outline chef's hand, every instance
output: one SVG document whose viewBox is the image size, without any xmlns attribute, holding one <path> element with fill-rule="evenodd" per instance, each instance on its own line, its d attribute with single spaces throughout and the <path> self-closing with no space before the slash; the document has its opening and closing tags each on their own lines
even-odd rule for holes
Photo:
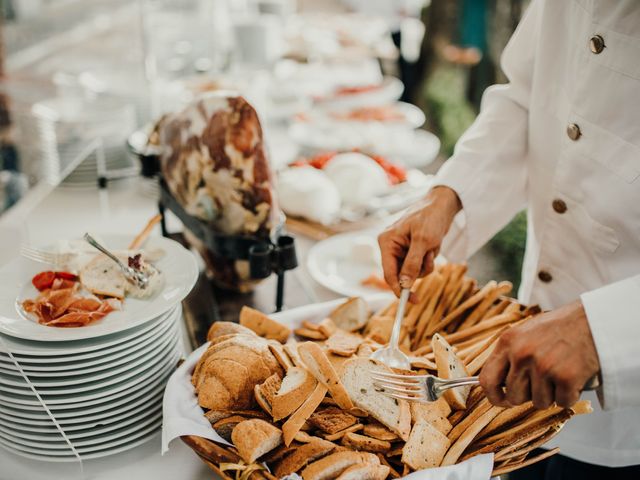
<svg viewBox="0 0 640 480">
<path fill-rule="evenodd" d="M 399 296 L 401 288 L 411 288 L 416 278 L 429 274 L 433 269 L 433 261 L 439 250 L 441 243 L 449 228 L 456 214 L 461 208 L 461 203 L 456 193 L 448 187 L 440 186 L 432 189 L 425 199 L 411 207 L 402 218 L 386 229 L 378 238 L 382 259 L 384 278 L 395 294 Z"/>
<path fill-rule="evenodd" d="M 535 407 L 542 409 L 548 407 L 554 402 L 563 407 L 569 407 L 579 400 L 580 393 L 586 383 L 599 372 L 600 368 L 598 356 L 584 309 L 580 300 L 558 309 L 539 315 L 521 325 L 508 329 L 500 338 L 494 351 L 485 364 L 480 374 L 480 383 L 491 403 L 501 406 L 519 405 L 531 399 Z"/>
</svg>

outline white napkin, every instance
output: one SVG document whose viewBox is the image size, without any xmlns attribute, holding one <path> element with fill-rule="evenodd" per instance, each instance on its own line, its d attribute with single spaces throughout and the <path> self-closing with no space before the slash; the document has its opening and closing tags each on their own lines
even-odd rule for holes
<svg viewBox="0 0 640 480">
<path fill-rule="evenodd" d="M 196 435 L 226 445 L 230 444 L 214 431 L 197 402 L 194 388 L 191 382 L 191 375 L 198 360 L 209 344 L 205 344 L 190 354 L 186 361 L 176 370 L 169 380 L 164 395 L 163 409 L 164 417 L 162 436 L 162 454 L 167 451 L 172 440 L 183 435 Z M 490 480 L 493 464 L 493 453 L 473 457 L 467 461 L 451 466 L 418 471 L 402 478 L 408 480 Z M 318 321 L 323 318 L 337 305 L 344 301 L 340 300 L 302 307 L 284 312 L 272 317 L 290 326 L 297 327 L 303 320 Z M 388 295 L 376 295 L 367 300 L 369 305 L 374 310 L 381 307 L 388 302 Z"/>
</svg>

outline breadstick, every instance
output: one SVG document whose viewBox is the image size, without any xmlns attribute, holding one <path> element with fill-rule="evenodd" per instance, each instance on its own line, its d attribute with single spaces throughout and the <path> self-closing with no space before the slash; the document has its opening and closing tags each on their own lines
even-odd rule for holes
<svg viewBox="0 0 640 480">
<path fill-rule="evenodd" d="M 489 292 L 487 296 L 460 325 L 458 329 L 459 330 L 473 326 L 481 320 L 484 313 L 491 308 L 498 296 L 508 294 L 512 289 L 512 284 L 509 282 L 502 282 Z"/>
<path fill-rule="evenodd" d="M 524 467 L 529 466 L 556 454 L 561 450 L 557 447 L 553 449 L 520 463 L 510 465 L 494 469 L 491 475 L 492 477 L 496 477 Z"/>
<path fill-rule="evenodd" d="M 499 298 L 499 301 L 493 305 L 484 314 L 480 320 L 481 321 L 485 319 L 490 318 L 499 314 L 503 312 L 508 306 L 511 302 L 511 300 L 507 298 Z"/>
<path fill-rule="evenodd" d="M 155 226 L 159 223 L 162 217 L 160 214 L 158 214 L 151 218 L 145 227 L 134 239 L 131 243 L 128 248 L 130 250 L 135 250 L 140 248 L 145 242 Z"/>
<path fill-rule="evenodd" d="M 437 274 L 432 283 L 431 288 L 433 289 L 433 293 L 429 301 L 427 306 L 422 313 L 416 325 L 416 332 L 413 340 L 414 342 L 413 347 L 416 348 L 425 340 L 425 333 L 429 324 L 437 303 L 443 291 L 445 283 L 445 279 L 442 274 Z"/>
<path fill-rule="evenodd" d="M 423 279 L 416 289 L 416 296 L 418 296 L 418 303 L 413 305 L 411 309 L 405 317 L 403 324 L 406 325 L 409 330 L 413 330 L 416 322 L 419 317 L 428 304 L 430 287 L 434 278 L 434 272 Z"/>
</svg>

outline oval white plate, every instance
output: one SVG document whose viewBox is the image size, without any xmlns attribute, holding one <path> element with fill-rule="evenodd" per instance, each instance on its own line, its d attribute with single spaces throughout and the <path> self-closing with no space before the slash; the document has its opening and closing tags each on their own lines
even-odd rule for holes
<svg viewBox="0 0 640 480">
<path fill-rule="evenodd" d="M 146 247 L 150 249 L 161 248 L 165 254 L 156 264 L 157 268 L 162 271 L 165 277 L 164 286 L 153 298 L 146 300 L 130 298 L 125 299 L 122 311 L 112 312 L 103 319 L 86 326 L 77 328 L 64 328 L 48 327 L 22 317 L 18 310 L 16 303 L 20 296 L 29 293 L 27 298 L 35 298 L 38 292 L 30 283 L 34 275 L 47 269 L 47 265 L 31 261 L 21 257 L 14 260 L 0 269 L 0 332 L 17 338 L 41 341 L 72 341 L 99 337 L 127 330 L 156 318 L 169 310 L 185 298 L 195 284 L 198 276 L 198 269 L 195 256 L 175 241 L 161 237 L 153 237 L 148 240 Z M 129 235 L 101 235 L 108 249 L 125 249 L 131 240 Z"/>
<path fill-rule="evenodd" d="M 404 87 L 402 81 L 395 77 L 389 76 L 385 76 L 379 88 L 358 93 L 327 97 L 317 100 L 317 104 L 321 106 L 333 109 L 340 109 L 340 110 L 371 106 L 378 106 L 393 103 L 399 99 L 403 93 Z"/>
<path fill-rule="evenodd" d="M 180 319 L 177 315 L 160 324 L 150 331 L 125 344 L 126 348 L 110 354 L 95 356 L 87 360 L 57 363 L 53 361 L 49 365 L 42 363 L 27 363 L 16 357 L 23 371 L 30 377 L 44 378 L 51 377 L 57 378 L 87 374 L 118 366 L 130 361 L 147 352 L 157 343 L 159 339 L 168 333 Z M 0 358 L 0 372 L 22 377 L 13 362 L 8 359 Z"/>
<path fill-rule="evenodd" d="M 362 237 L 376 239 L 376 233 L 371 231 L 340 234 L 333 236 L 314 245 L 310 250 L 307 257 L 307 268 L 312 278 L 321 285 L 335 292 L 349 297 L 354 296 L 364 296 L 378 293 L 385 293 L 384 291 L 362 285 L 361 281 L 374 273 L 382 275 L 381 267 L 375 261 L 363 262 L 354 260 L 351 255 L 352 248 Z"/>
<path fill-rule="evenodd" d="M 125 365 L 115 368 L 110 368 L 106 371 L 61 378 L 39 378 L 29 376 L 29 381 L 38 389 L 38 393 L 44 397 L 48 395 L 68 394 L 86 392 L 96 388 L 100 388 L 118 383 L 127 379 L 143 370 L 157 358 L 162 358 L 180 342 L 178 330 L 174 329 L 163 338 L 159 338 L 157 343 L 144 355 L 136 359 L 132 359 Z M 0 384 L 9 391 L 16 393 L 29 394 L 30 388 L 24 378 L 0 374 Z M 17 387 L 12 389 L 9 387 Z"/>
<path fill-rule="evenodd" d="M 426 119 L 424 112 L 418 107 L 412 104 L 404 102 L 396 102 L 391 105 L 404 117 L 402 119 L 386 120 L 381 121 L 375 120 L 368 120 L 348 119 L 336 118 L 334 114 L 338 116 L 349 112 L 349 109 L 345 112 L 339 110 L 337 111 L 333 110 L 321 111 L 316 114 L 312 112 L 307 115 L 312 123 L 316 120 L 323 121 L 346 123 L 357 123 L 355 124 L 376 122 L 389 126 L 404 126 L 410 128 L 418 128 L 422 126 Z"/>
<path fill-rule="evenodd" d="M 57 395 L 53 397 L 47 397 L 45 400 L 49 409 L 53 411 L 74 409 L 96 405 L 113 405 L 114 401 L 119 399 L 125 401 L 133 388 L 142 385 L 148 379 L 155 375 L 164 373 L 170 369 L 173 369 L 181 354 L 176 352 L 163 362 L 162 366 L 152 365 L 142 372 L 125 382 L 96 390 L 85 396 L 75 395 Z M 19 407 L 38 411 L 42 411 L 42 406 L 35 396 L 20 395 L 4 391 L 0 387 L 0 405 Z"/>
</svg>

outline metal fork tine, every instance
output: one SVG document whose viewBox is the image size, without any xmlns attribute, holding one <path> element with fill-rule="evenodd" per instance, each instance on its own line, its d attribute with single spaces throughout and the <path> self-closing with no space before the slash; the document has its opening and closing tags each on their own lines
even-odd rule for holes
<svg viewBox="0 0 640 480">
<path fill-rule="evenodd" d="M 34 261 L 53 264 L 57 263 L 58 259 L 56 254 L 36 249 L 32 247 L 22 245 L 20 251 L 21 255 Z"/>
<path fill-rule="evenodd" d="M 390 391 L 398 393 L 411 394 L 422 396 L 423 392 L 420 390 L 415 390 L 400 388 L 388 385 L 380 385 L 378 386 L 382 388 L 385 389 L 380 391 Z"/>
<path fill-rule="evenodd" d="M 384 384 L 401 386 L 410 387 L 416 387 L 414 388 L 422 387 L 422 384 L 418 382 L 406 382 L 377 377 L 376 376 L 372 376 L 373 380 L 377 383 Z"/>
<path fill-rule="evenodd" d="M 423 379 L 428 377 L 428 375 L 407 375 L 391 373 L 378 370 L 372 370 L 369 372 L 373 375 L 377 375 L 386 377 L 390 378 L 405 379 L 413 379 L 418 380 Z"/>
<path fill-rule="evenodd" d="M 426 396 L 423 395 L 419 396 L 408 396 L 402 395 L 395 393 L 381 392 L 384 394 L 390 397 L 403 400 L 414 401 L 421 400 L 425 401 L 427 400 Z"/>
</svg>

